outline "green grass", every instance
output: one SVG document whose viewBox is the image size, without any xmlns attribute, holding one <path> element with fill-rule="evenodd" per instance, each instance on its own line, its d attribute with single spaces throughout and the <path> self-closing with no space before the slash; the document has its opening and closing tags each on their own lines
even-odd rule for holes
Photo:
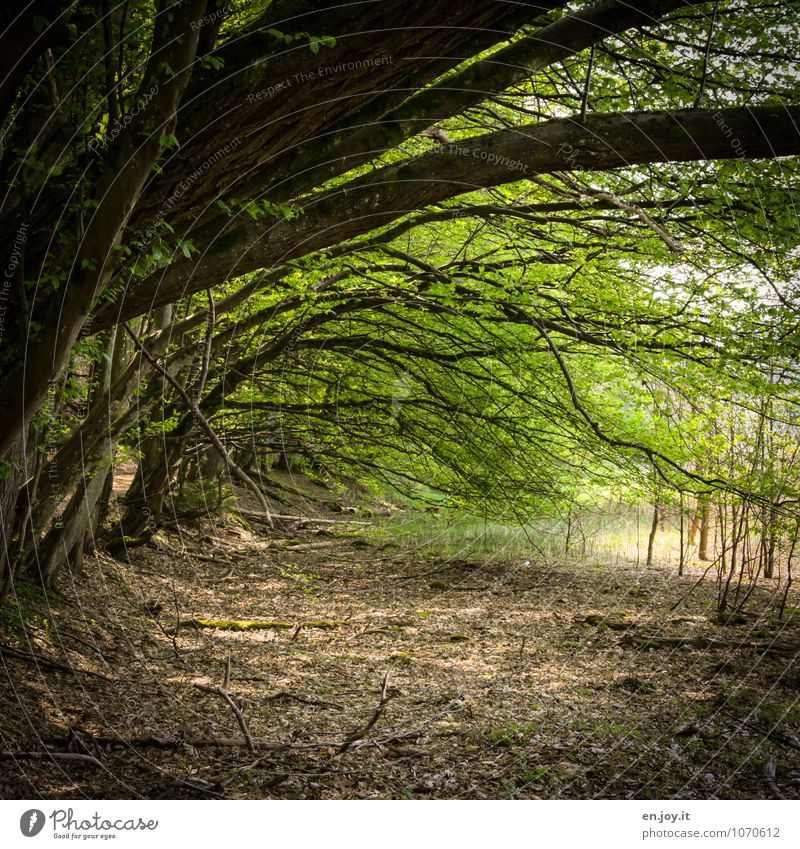
<svg viewBox="0 0 800 849">
<path fill-rule="evenodd" d="M 364 533 L 377 544 L 390 542 L 402 549 L 425 555 L 468 558 L 497 559 L 526 556 L 531 555 L 534 550 L 523 529 L 484 519 L 463 512 L 443 509 L 438 513 L 409 513 L 401 520 L 375 520 L 375 525 Z"/>
<path fill-rule="evenodd" d="M 64 598 L 55 590 L 45 593 L 42 588 L 17 579 L 9 596 L 0 603 L 0 625 L 16 630 L 25 630 L 30 623 L 42 624 L 47 625 L 47 619 L 42 616 L 50 607 L 58 606 Z"/>
<path fill-rule="evenodd" d="M 510 722 L 503 726 L 489 731 L 488 737 L 491 744 L 503 748 L 511 748 L 516 745 L 524 742 L 527 737 L 539 731 L 541 727 L 541 723 L 537 722 L 525 723 Z M 538 705 L 533 705 L 532 709 L 538 709 Z"/>
<path fill-rule="evenodd" d="M 603 569 L 617 558 L 636 559 L 638 546 L 640 559 L 646 550 L 648 526 L 642 516 L 637 520 L 635 511 L 612 508 L 602 513 L 586 512 L 580 519 L 581 532 L 576 531 L 574 521 L 569 551 L 565 551 L 567 524 L 562 518 L 544 517 L 529 521 L 523 525 L 485 519 L 462 510 L 441 507 L 431 512 L 411 509 L 401 516 L 388 519 L 374 517 L 372 526 L 356 533 L 376 546 L 391 545 L 419 555 L 453 558 L 473 558 L 485 560 L 521 559 L 545 556 L 583 560 L 588 567 Z M 672 529 L 659 533 L 657 555 L 669 560 L 675 542 Z"/>
<path fill-rule="evenodd" d="M 537 765 L 529 765 L 525 756 L 519 757 L 518 768 L 518 774 L 519 780 L 523 785 L 541 782 L 550 776 L 552 771 L 549 766 Z"/>
<path fill-rule="evenodd" d="M 626 727 L 610 719 L 600 717 L 588 719 L 584 718 L 579 718 L 572 720 L 567 723 L 567 728 L 576 732 L 585 733 L 595 736 L 616 736 L 630 738 L 638 738 L 642 736 L 642 731 L 636 728 Z"/>
</svg>

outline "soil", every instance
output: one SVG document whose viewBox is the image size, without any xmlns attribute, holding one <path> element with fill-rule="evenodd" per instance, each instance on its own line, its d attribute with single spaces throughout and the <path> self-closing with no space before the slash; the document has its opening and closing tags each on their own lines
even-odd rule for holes
<svg viewBox="0 0 800 849">
<path fill-rule="evenodd" d="M 796 597 L 790 592 L 783 621 L 777 618 L 781 594 L 767 582 L 751 593 L 747 615 L 725 625 L 714 622 L 716 583 L 695 563 L 679 578 L 671 567 L 565 559 L 558 562 L 423 555 L 384 543 L 342 514 L 327 514 L 329 523 L 279 522 L 269 535 L 257 520 L 200 520 L 183 525 L 118 559 L 101 552 L 86 558 L 81 574 L 64 574 L 58 592 L 48 597 L 22 583 L 1 610 L 2 678 L 0 693 L 0 793 L 3 798 L 743 798 L 800 797 L 800 637 Z"/>
</svg>

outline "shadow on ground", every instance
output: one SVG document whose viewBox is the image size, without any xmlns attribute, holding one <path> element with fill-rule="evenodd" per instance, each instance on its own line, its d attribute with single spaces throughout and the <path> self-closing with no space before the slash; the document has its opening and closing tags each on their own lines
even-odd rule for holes
<svg viewBox="0 0 800 849">
<path fill-rule="evenodd" d="M 796 664 L 800 633 L 792 607 L 779 624 L 774 593 L 757 590 L 751 598 L 752 614 L 726 627 L 712 622 L 716 588 L 708 579 L 676 607 L 702 573 L 696 566 L 680 579 L 670 570 L 627 563 L 463 560 L 404 551 L 333 524 L 284 539 L 266 539 L 248 526 L 204 522 L 134 551 L 123 561 L 101 554 L 87 560 L 83 574 L 64 576 L 58 596 L 49 599 L 21 584 L 2 610 L 1 795 L 5 798 L 752 798 L 800 795 L 800 676 Z"/>
</svg>

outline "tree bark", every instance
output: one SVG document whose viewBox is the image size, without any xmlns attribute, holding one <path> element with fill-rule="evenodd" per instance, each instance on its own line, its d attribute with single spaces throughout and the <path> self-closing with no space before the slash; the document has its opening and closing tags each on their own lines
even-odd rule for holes
<svg viewBox="0 0 800 849">
<path fill-rule="evenodd" d="M 710 508 L 709 501 L 706 497 L 701 503 L 699 508 L 700 512 L 700 523 L 698 553 L 698 558 L 702 561 L 709 561 L 711 558 L 709 552 L 710 518 Z"/>
<path fill-rule="evenodd" d="M 656 502 L 653 509 L 653 513 L 650 531 L 648 539 L 648 544 L 646 566 L 651 566 L 653 561 L 654 549 L 655 541 L 659 525 L 660 517 L 660 505 Z"/>
<path fill-rule="evenodd" d="M 28 566 L 28 570 L 38 574 L 44 586 L 49 588 L 53 586 L 63 565 L 77 570 L 81 568 L 84 552 L 90 541 L 95 539 L 99 522 L 104 510 L 103 497 L 108 493 L 108 484 L 117 447 L 116 441 L 111 441 L 104 445 L 99 453 L 87 458 L 86 465 L 89 470 L 81 482 L 60 519 L 55 521 L 41 544 L 34 550 L 32 563 Z"/>
<path fill-rule="evenodd" d="M 124 500 L 124 511 L 120 521 L 121 539 L 111 538 L 110 543 L 115 546 L 124 540 L 144 542 L 151 538 L 162 522 L 164 508 L 171 483 L 193 425 L 192 416 L 185 414 L 177 428 L 169 434 L 148 436 L 143 442 L 142 451 L 136 474 Z"/>
<path fill-rule="evenodd" d="M 12 538 L 16 522 L 17 513 L 18 495 L 25 476 L 25 456 L 24 445 L 26 434 L 22 432 L 12 444 L 7 460 L 0 467 L 4 467 L 4 473 L 0 478 L 0 601 L 4 597 L 12 584 L 15 567 L 12 556 Z"/>
<path fill-rule="evenodd" d="M 696 542 L 701 522 L 700 507 L 698 506 L 692 515 L 688 539 L 688 546 L 693 546 Z"/>
</svg>

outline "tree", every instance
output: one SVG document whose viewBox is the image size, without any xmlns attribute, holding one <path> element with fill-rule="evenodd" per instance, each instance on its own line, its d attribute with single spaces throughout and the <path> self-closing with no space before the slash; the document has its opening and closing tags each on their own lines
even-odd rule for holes
<svg viewBox="0 0 800 849">
<path fill-rule="evenodd" d="M 491 357 L 506 371 L 515 336 L 536 348 L 549 385 L 527 409 L 611 453 L 636 449 L 681 476 L 687 469 L 637 434 L 633 441 L 590 404 L 580 386 L 596 349 L 629 360 L 639 351 L 719 362 L 723 327 L 685 319 L 676 301 L 673 318 L 658 318 L 660 308 L 613 301 L 614 286 L 634 269 L 679 260 L 697 269 L 691 240 L 713 250 L 717 280 L 755 244 L 781 244 L 774 261 L 787 271 L 797 222 L 781 216 L 790 194 L 776 175 L 795 166 L 783 159 L 800 152 L 798 92 L 782 19 L 770 4 L 605 1 L 574 11 L 566 4 L 462 3 L 444 13 L 441 4 L 391 0 L 356 8 L 288 0 L 261 6 L 185 0 L 153 4 L 139 0 L 112 12 L 104 3 L 34 3 L 2 38 L 15 40 L 0 102 L 5 110 L 3 172 L 6 191 L 0 229 L 14 248 L 0 394 L 0 454 L 8 466 L 3 495 L 5 538 L 10 539 L 11 511 L 51 390 L 85 343 L 131 319 L 148 352 L 200 385 L 201 407 L 210 418 L 266 364 L 290 361 L 302 373 L 299 351 L 331 346 L 331 374 L 317 388 L 323 399 L 349 343 L 342 335 L 325 338 L 320 329 L 366 315 L 365 335 L 375 337 L 360 353 L 384 398 L 420 358 L 440 369 L 427 386 L 429 398 L 444 411 L 461 392 L 435 339 L 443 313 L 455 310 L 461 358 Z M 85 417 L 50 452 L 48 467 L 68 494 L 79 484 L 79 455 L 93 445 L 97 464 L 108 463 L 144 405 L 146 417 L 168 388 L 158 368 L 121 342 L 118 330 L 109 355 L 116 370 Z M 521 304 L 504 275 L 512 268 L 534 283 L 601 271 L 610 283 L 593 302 L 605 317 L 595 320 L 572 291 Z M 508 458 L 531 431 L 514 432 L 523 415 L 513 369 L 487 391 L 482 415 Z M 458 442 L 439 441 L 437 468 L 405 472 L 430 475 L 443 487 L 469 487 L 478 457 L 459 470 Z M 489 228 L 496 267 L 471 254 L 463 268 L 428 261 L 432 243 L 440 254 L 462 250 Z M 37 534 L 46 530 L 57 506 L 35 494 L 17 512 L 35 517 Z M 488 321 L 504 328 L 490 349 L 470 347 L 474 327 Z M 191 409 L 169 396 L 178 434 L 192 435 Z M 315 268 L 328 264 L 334 288 L 309 299 L 304 277 L 321 286 Z M 411 338 L 400 332 L 406 308 L 425 317 Z M 153 309 L 170 305 L 187 312 L 158 326 Z M 496 297 L 477 295 L 473 278 L 492 278 Z M 375 280 L 354 298 L 346 287 L 369 274 Z M 173 461 L 163 466 L 159 488 L 168 487 L 180 445 Z M 201 331 L 212 312 L 230 326 Z M 557 383 L 559 414 L 544 413 Z M 354 405 L 365 404 L 364 387 L 351 386 Z M 244 339 L 234 328 L 242 319 L 254 335 Z M 212 292 L 213 311 L 192 296 Z M 68 549 L 87 537 L 77 525 Z M 414 422 L 419 436 L 431 423 L 422 416 Z M 254 341 L 260 331 L 275 334 L 265 345 Z M 454 225 L 464 238 L 442 236 Z"/>
</svg>

